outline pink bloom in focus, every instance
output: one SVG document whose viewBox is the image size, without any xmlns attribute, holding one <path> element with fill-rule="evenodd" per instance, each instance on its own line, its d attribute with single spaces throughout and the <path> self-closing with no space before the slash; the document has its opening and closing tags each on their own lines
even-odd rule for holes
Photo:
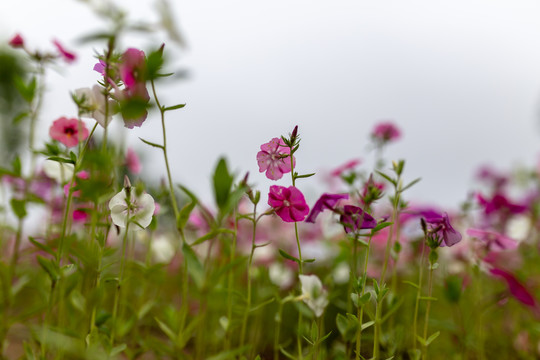
<svg viewBox="0 0 540 360">
<path fill-rule="evenodd" d="M 53 122 L 53 123 L 49 130 L 49 134 L 51 138 L 56 140 L 62 143 L 67 147 L 73 147 L 77 145 L 80 141 L 84 141 L 88 136 L 89 132 L 84 123 L 76 118 L 71 118 L 61 117 Z"/>
<path fill-rule="evenodd" d="M 351 170 L 362 162 L 361 161 L 360 159 L 353 159 L 333 170 L 331 173 L 332 176 L 341 176 L 344 172 L 348 170 Z"/>
<path fill-rule="evenodd" d="M 75 61 L 76 59 L 76 55 L 73 53 L 66 50 L 57 40 L 53 40 L 53 43 L 56 47 L 62 57 L 66 62 L 71 63 Z"/>
<path fill-rule="evenodd" d="M 533 295 L 519 282 L 515 276 L 501 269 L 494 268 L 490 270 L 491 274 L 495 276 L 502 277 L 506 281 L 508 288 L 510 292 L 517 300 L 526 305 L 533 308 L 537 307 L 536 301 Z"/>
<path fill-rule="evenodd" d="M 257 154 L 257 160 L 259 168 L 259 172 L 263 172 L 266 171 L 266 176 L 268 179 L 275 180 L 282 178 L 283 174 L 291 171 L 291 161 L 289 157 L 290 152 L 290 148 L 286 146 L 282 139 L 278 138 L 274 138 L 269 142 L 260 146 L 261 150 Z M 293 165 L 295 160 L 293 156 Z"/>
<path fill-rule="evenodd" d="M 426 211 L 421 214 L 427 223 L 429 231 L 433 231 L 439 242 L 439 246 L 443 247 L 446 246 L 452 246 L 456 244 L 461 241 L 462 235 L 452 227 L 447 213 L 439 214 L 433 211 Z"/>
<path fill-rule="evenodd" d="M 24 46 L 24 40 L 20 34 L 16 34 L 9 42 L 9 45 L 14 48 L 23 48 Z"/>
<path fill-rule="evenodd" d="M 401 137 L 401 131 L 391 122 L 381 122 L 375 126 L 371 135 L 375 140 L 379 141 L 384 143 L 392 141 L 397 140 Z"/>
<path fill-rule="evenodd" d="M 302 193 L 295 187 L 291 186 L 287 188 L 282 186 L 272 185 L 268 196 L 268 205 L 274 208 L 277 215 L 285 222 L 294 222 L 303 221 L 309 212 L 309 208 Z"/>
<path fill-rule="evenodd" d="M 125 163 L 129 171 L 134 174 L 138 174 L 140 173 L 142 169 L 142 165 L 141 164 L 138 156 L 134 150 L 130 148 L 128 148 L 126 155 Z"/>
</svg>

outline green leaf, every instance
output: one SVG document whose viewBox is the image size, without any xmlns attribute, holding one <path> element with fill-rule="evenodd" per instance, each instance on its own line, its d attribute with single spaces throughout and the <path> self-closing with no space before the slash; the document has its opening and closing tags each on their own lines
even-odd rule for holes
<svg viewBox="0 0 540 360">
<path fill-rule="evenodd" d="M 223 228 L 217 228 L 219 229 L 214 229 L 205 235 L 195 240 L 191 245 L 192 246 L 198 245 L 204 242 L 217 237 L 217 235 L 225 233 L 234 234 L 234 231 L 229 229 Z"/>
<path fill-rule="evenodd" d="M 358 298 L 358 303 L 360 306 L 364 306 L 368 303 L 371 298 L 371 294 L 372 293 L 368 292 Z"/>
<path fill-rule="evenodd" d="M 414 287 L 414 288 L 419 289 L 420 287 L 416 284 L 410 281 L 403 281 L 403 283 L 407 284 Z"/>
<path fill-rule="evenodd" d="M 38 262 L 40 265 L 47 273 L 53 282 L 57 282 L 60 278 L 60 271 L 57 266 L 55 262 L 53 260 L 47 259 L 38 255 L 37 258 Z"/>
<path fill-rule="evenodd" d="M 400 191 L 402 192 L 408 189 L 420 181 L 421 181 L 421 178 L 418 178 L 412 181 L 401 189 Z"/>
<path fill-rule="evenodd" d="M 437 301 L 438 299 L 434 297 L 422 296 L 424 297 L 419 297 L 419 300 L 430 301 Z"/>
<path fill-rule="evenodd" d="M 158 73 L 162 67 L 164 62 L 163 56 L 164 44 L 158 50 L 150 52 L 146 58 L 147 74 L 148 80 L 152 80 L 156 78 Z"/>
<path fill-rule="evenodd" d="M 204 280 L 204 270 L 202 264 L 200 263 L 196 254 L 193 250 L 188 244 L 184 243 L 182 246 L 182 252 L 187 263 L 188 272 L 199 289 L 201 288 Z"/>
<path fill-rule="evenodd" d="M 27 85 L 24 81 L 20 76 L 16 76 L 14 80 L 15 80 L 15 85 L 17 89 L 22 97 L 27 103 L 31 103 L 33 101 L 36 91 L 37 86 L 37 82 L 36 77 L 33 77 Z"/>
<path fill-rule="evenodd" d="M 127 347 L 128 346 L 124 343 L 119 345 L 111 349 L 110 356 L 113 357 L 119 354 L 124 351 Z"/>
<path fill-rule="evenodd" d="M 138 138 L 144 143 L 153 147 L 160 148 L 160 149 L 164 149 L 164 147 L 163 146 L 146 140 L 140 137 Z"/>
<path fill-rule="evenodd" d="M 372 326 L 373 324 L 374 326 L 375 321 L 368 321 L 370 322 L 363 323 L 361 327 L 361 330 L 364 330 Z"/>
<path fill-rule="evenodd" d="M 154 319 L 158 324 L 158 325 L 163 332 L 168 336 L 171 341 L 176 342 L 176 339 L 177 337 L 173 330 L 166 324 L 162 321 L 160 320 L 156 317 L 154 317 Z"/>
<path fill-rule="evenodd" d="M 395 186 L 397 186 L 397 181 L 394 179 L 393 179 L 387 175 L 379 171 L 376 171 L 378 174 L 387 180 L 392 184 Z"/>
<path fill-rule="evenodd" d="M 28 238 L 31 243 L 35 246 L 41 250 L 46 252 L 53 256 L 55 256 L 56 255 L 53 249 L 48 246 L 48 245 L 40 243 L 36 239 L 30 236 Z"/>
<path fill-rule="evenodd" d="M 180 104 L 176 105 L 167 107 L 164 107 L 163 110 L 164 112 L 178 109 L 185 107 L 186 104 Z"/>
<path fill-rule="evenodd" d="M 10 202 L 11 206 L 12 209 L 17 218 L 22 219 L 27 216 L 26 206 L 26 202 L 23 200 L 12 198 Z"/>
<path fill-rule="evenodd" d="M 440 335 L 440 331 L 437 331 L 437 332 L 433 334 L 426 340 L 425 345 L 428 346 Z"/>
<path fill-rule="evenodd" d="M 233 182 L 233 176 L 229 172 L 226 161 L 222 156 L 219 160 L 214 172 L 213 179 L 213 183 L 215 199 L 217 205 L 220 210 L 224 209 L 230 196 L 230 194 Z"/>
<path fill-rule="evenodd" d="M 18 113 L 13 119 L 13 124 L 17 125 L 19 123 L 24 119 L 30 115 L 30 113 L 25 111 Z"/>
<path fill-rule="evenodd" d="M 52 156 L 47 158 L 47 160 L 50 160 L 55 161 L 61 163 L 67 163 L 75 165 L 74 164 L 76 163 L 71 159 L 67 159 L 62 157 L 56 156 Z"/>
<path fill-rule="evenodd" d="M 13 159 L 12 164 L 13 173 L 18 177 L 20 177 L 22 173 L 22 167 L 21 162 L 19 156 L 17 156 Z"/>
<path fill-rule="evenodd" d="M 221 360 L 234 359 L 239 355 L 243 353 L 251 347 L 253 345 L 246 345 L 232 350 L 224 351 L 216 355 L 207 358 L 207 360 Z"/>
<path fill-rule="evenodd" d="M 302 262 L 305 263 L 311 263 L 315 262 L 316 259 L 303 259 Z"/>
<path fill-rule="evenodd" d="M 378 224 L 377 225 L 376 227 L 372 229 L 372 235 L 385 228 L 392 225 L 394 223 L 392 222 L 382 222 Z"/>
<path fill-rule="evenodd" d="M 303 178 L 308 178 L 315 175 L 317 173 L 309 173 L 311 174 L 307 174 L 299 175 L 295 176 L 296 179 Z"/>
<path fill-rule="evenodd" d="M 191 213 L 194 209 L 197 204 L 196 202 L 192 201 L 191 202 L 185 205 L 180 211 L 178 215 L 177 224 L 177 228 L 182 231 L 185 227 L 189 219 Z"/>
<path fill-rule="evenodd" d="M 279 251 L 280 255 L 286 259 L 297 262 L 299 264 L 300 264 L 300 260 L 297 258 L 289 254 L 283 250 L 281 249 L 279 249 Z"/>
</svg>

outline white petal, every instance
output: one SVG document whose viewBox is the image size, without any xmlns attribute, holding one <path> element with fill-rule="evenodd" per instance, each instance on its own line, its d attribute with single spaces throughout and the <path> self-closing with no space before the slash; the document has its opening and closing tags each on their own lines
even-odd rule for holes
<svg viewBox="0 0 540 360">
<path fill-rule="evenodd" d="M 61 163 L 56 161 L 50 160 L 45 160 L 43 166 L 43 170 L 47 176 L 55 180 L 60 183 L 65 183 L 71 179 L 73 175 L 74 169 L 74 165 L 67 163 Z"/>
</svg>

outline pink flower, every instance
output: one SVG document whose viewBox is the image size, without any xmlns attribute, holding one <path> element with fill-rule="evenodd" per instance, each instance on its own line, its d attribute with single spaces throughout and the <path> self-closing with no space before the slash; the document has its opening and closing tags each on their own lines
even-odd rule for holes
<svg viewBox="0 0 540 360">
<path fill-rule="evenodd" d="M 61 117 L 53 122 L 53 123 L 49 130 L 49 134 L 51 138 L 61 142 L 67 147 L 73 147 L 77 145 L 80 141 L 84 141 L 88 136 L 89 132 L 84 123 L 76 118 L 71 118 Z"/>
<path fill-rule="evenodd" d="M 133 48 L 128 48 L 122 56 L 122 63 L 120 67 L 120 77 L 127 89 L 137 85 L 141 83 L 145 84 L 145 73 L 146 69 L 145 54 L 143 51 Z"/>
<path fill-rule="evenodd" d="M 94 65 L 93 70 L 99 73 L 104 76 L 106 75 L 105 72 L 106 68 L 106 64 L 104 60 L 99 59 L 99 62 Z"/>
<path fill-rule="evenodd" d="M 76 59 L 76 55 L 73 53 L 66 50 L 57 40 L 53 40 L 53 44 L 55 45 L 61 56 L 66 62 L 71 63 L 75 61 Z"/>
<path fill-rule="evenodd" d="M 471 228 L 467 230 L 467 234 L 472 237 L 476 238 L 484 242 L 488 250 L 501 251 L 499 250 L 513 249 L 517 248 L 518 244 L 516 240 L 499 233 L 492 231 Z"/>
<path fill-rule="evenodd" d="M 259 168 L 259 172 L 263 172 L 266 171 L 266 176 L 268 179 L 275 180 L 282 178 L 283 174 L 291 171 L 290 148 L 286 146 L 282 139 L 278 138 L 274 138 L 269 142 L 260 146 L 261 150 L 257 154 L 257 160 Z M 293 164 L 295 160 L 293 156 Z"/>
<path fill-rule="evenodd" d="M 138 156 L 134 150 L 130 148 L 128 148 L 126 155 L 125 163 L 129 171 L 134 174 L 138 174 L 140 173 L 142 169 L 142 165 L 141 164 Z"/>
<path fill-rule="evenodd" d="M 71 182 L 71 180 L 68 184 L 64 185 L 64 193 L 66 197 L 69 195 L 69 191 L 70 187 L 76 188 L 77 184 L 76 182 Z M 76 177 L 84 180 L 89 179 L 89 173 L 86 171 L 80 171 L 80 172 L 76 174 Z M 75 190 L 77 191 L 73 191 L 72 196 L 75 197 L 79 197 L 81 193 L 80 190 Z"/>
<path fill-rule="evenodd" d="M 341 176 L 344 172 L 348 170 L 351 170 L 362 162 L 361 161 L 360 159 L 353 159 L 340 166 L 332 171 L 331 174 L 333 176 Z"/>
<path fill-rule="evenodd" d="M 393 123 L 388 121 L 389 122 L 382 122 L 376 125 L 371 134 L 372 138 L 380 142 L 384 143 L 392 141 L 397 140 L 401 137 L 401 132 Z"/>
<path fill-rule="evenodd" d="M 446 246 L 452 246 L 456 244 L 461 241 L 462 235 L 452 227 L 447 213 L 439 214 L 433 211 L 427 211 L 421 214 L 425 220 L 427 224 L 429 230 L 433 232 L 434 237 L 435 237 L 441 247 Z"/>
<path fill-rule="evenodd" d="M 309 208 L 302 193 L 295 187 L 291 186 L 287 188 L 282 186 L 272 185 L 268 196 L 268 204 L 273 207 L 277 215 L 285 222 L 294 222 L 303 221 L 309 212 Z"/>
<path fill-rule="evenodd" d="M 23 48 L 24 46 L 24 40 L 20 34 L 16 34 L 9 42 L 9 45 L 14 48 Z"/>
<path fill-rule="evenodd" d="M 342 223 L 344 227 L 345 232 L 348 233 L 357 231 L 361 229 L 372 229 L 377 226 L 377 222 L 371 215 L 364 211 L 360 208 L 352 205 L 345 205 L 343 213 L 340 217 L 340 223 Z"/>
</svg>

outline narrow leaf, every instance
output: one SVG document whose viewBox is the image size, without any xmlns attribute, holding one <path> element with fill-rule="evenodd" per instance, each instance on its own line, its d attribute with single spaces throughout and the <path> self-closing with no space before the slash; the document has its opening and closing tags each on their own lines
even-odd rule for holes
<svg viewBox="0 0 540 360">
<path fill-rule="evenodd" d="M 163 149 L 163 146 L 146 140 L 140 137 L 138 138 L 144 143 L 153 147 L 154 147 L 158 148 Z"/>
</svg>

